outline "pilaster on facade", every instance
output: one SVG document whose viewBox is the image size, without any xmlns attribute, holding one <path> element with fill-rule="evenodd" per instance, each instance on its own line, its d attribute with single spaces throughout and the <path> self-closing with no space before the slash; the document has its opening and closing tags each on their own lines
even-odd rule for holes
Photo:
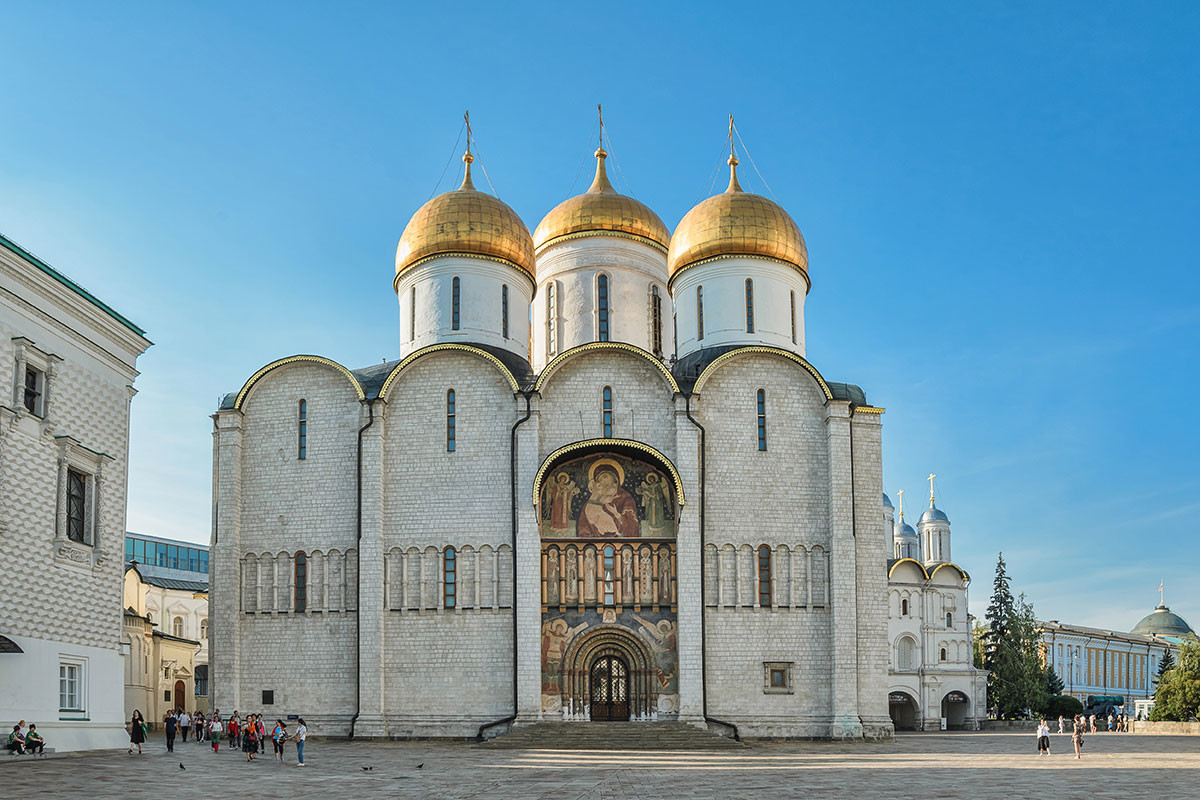
<svg viewBox="0 0 1200 800">
<path fill-rule="evenodd" d="M 515 546 L 515 640 L 517 718 L 515 725 L 530 724 L 543 719 L 541 689 L 541 539 L 536 510 L 529 490 L 534 484 L 535 476 L 540 466 L 539 457 L 541 446 L 539 395 L 532 394 L 524 398 L 518 397 L 514 423 L 525 416 L 527 401 L 530 418 L 516 427 L 515 438 L 516 489 L 515 496 L 517 528 Z"/>
<path fill-rule="evenodd" d="M 209 636 L 210 658 L 210 689 L 213 708 L 233 709 L 241 706 L 241 591 L 237 588 L 242 585 L 241 574 L 242 476 L 242 411 L 232 410 L 213 415 L 213 527 L 210 545 L 210 582 L 217 590 L 210 593 L 210 617 Z"/>
<path fill-rule="evenodd" d="M 850 420 L 853 444 L 853 528 L 856 570 L 856 616 L 857 678 L 859 712 L 867 739 L 892 736 L 893 727 L 888 710 L 886 694 L 877 690 L 887 682 L 887 562 L 890 540 L 879 523 L 881 512 L 879 499 L 882 495 L 882 415 L 878 413 L 851 413 Z"/>
<path fill-rule="evenodd" d="M 854 524 L 854 499 L 851 457 L 851 410 L 848 402 L 830 401 L 825 406 L 826 439 L 829 458 L 829 510 L 831 617 L 831 681 L 832 715 L 829 736 L 833 739 L 861 739 L 863 734 L 858 698 L 857 582 L 858 578 Z"/>
<path fill-rule="evenodd" d="M 383 487 L 383 448 L 386 420 L 383 408 L 370 408 L 371 400 L 362 404 L 360 423 L 360 515 L 357 553 L 358 563 L 358 660 L 359 680 L 358 717 L 354 726 L 354 738 L 386 738 L 388 731 L 384 716 L 385 676 L 383 654 L 385 646 L 384 606 Z"/>
<path fill-rule="evenodd" d="M 702 458 L 699 429 L 686 417 L 688 398 L 676 394 L 676 465 L 685 488 L 685 495 L 693 501 L 680 509 L 677 532 L 678 606 L 677 610 L 678 644 L 679 721 L 704 727 L 704 671 L 702 638 L 704 606 L 702 573 L 703 547 L 700 514 L 702 492 L 700 466 Z"/>
</svg>

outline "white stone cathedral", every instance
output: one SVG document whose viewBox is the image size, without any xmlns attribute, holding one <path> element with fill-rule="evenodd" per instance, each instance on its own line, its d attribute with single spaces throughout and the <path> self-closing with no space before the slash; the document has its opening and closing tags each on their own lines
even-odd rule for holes
<svg viewBox="0 0 1200 800">
<path fill-rule="evenodd" d="M 553 208 L 532 234 L 512 209 L 472 185 L 469 152 L 462 186 L 430 200 L 413 215 L 398 243 L 393 284 L 399 303 L 399 354 L 396 360 L 355 371 L 315 354 L 285 357 L 261 368 L 215 413 L 211 647 L 213 705 L 220 709 L 304 715 L 316 733 L 361 737 L 485 736 L 537 721 L 675 720 L 744 735 L 866 739 L 890 737 L 888 572 L 892 543 L 881 505 L 881 413 L 856 386 L 828 381 L 805 358 L 804 304 L 810 285 L 806 243 L 793 219 L 775 202 L 741 190 L 732 156 L 729 187 L 688 211 L 673 234 L 649 207 L 612 189 L 601 148 L 591 188 Z"/>
</svg>

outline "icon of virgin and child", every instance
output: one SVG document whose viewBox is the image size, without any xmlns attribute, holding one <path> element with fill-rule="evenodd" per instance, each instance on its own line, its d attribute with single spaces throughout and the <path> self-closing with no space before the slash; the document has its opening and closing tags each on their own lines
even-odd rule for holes
<svg viewBox="0 0 1200 800">
<path fill-rule="evenodd" d="M 670 491 L 660 474 L 652 470 L 645 476 L 637 490 L 641 504 L 625 486 L 626 467 L 616 459 L 601 457 L 587 465 L 587 489 L 581 489 L 571 475 L 570 465 L 556 472 L 543 489 L 542 528 L 546 535 L 569 536 L 574 508 L 578 509 L 574 534 L 580 538 L 632 538 L 669 535 L 667 509 L 670 499 Z M 639 516 L 639 506 L 645 513 Z M 582 504 L 575 501 L 582 498 Z"/>
</svg>

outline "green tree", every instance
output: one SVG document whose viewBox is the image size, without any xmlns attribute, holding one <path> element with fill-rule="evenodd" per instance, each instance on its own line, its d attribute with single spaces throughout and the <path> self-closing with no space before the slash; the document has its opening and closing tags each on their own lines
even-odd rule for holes
<svg viewBox="0 0 1200 800">
<path fill-rule="evenodd" d="M 1048 691 L 1046 669 L 1040 654 L 1038 625 L 1033 606 L 1022 593 L 1014 604 L 1014 614 L 1010 626 L 1011 643 L 1017 654 L 1019 666 L 1014 687 L 1014 699 L 1020 704 L 1013 710 L 1019 713 L 1027 709 L 1035 713 L 1044 713 L 1051 695 Z"/>
<path fill-rule="evenodd" d="M 1026 670 L 1019 634 L 1014 636 L 1013 625 L 1017 621 L 1015 602 L 1010 589 L 1010 583 L 1002 553 L 998 557 L 993 586 L 993 594 L 985 615 L 987 630 L 984 637 L 984 666 L 989 670 L 987 692 L 988 705 L 1001 719 L 1020 715 L 1028 706 L 1027 699 L 1028 693 L 1024 688 Z"/>
<path fill-rule="evenodd" d="M 986 636 L 987 630 L 976 621 L 972 630 L 973 665 L 979 669 L 985 669 L 985 656 Z"/>
<path fill-rule="evenodd" d="M 1151 721 L 1188 721 L 1200 716 L 1200 643 L 1193 641 L 1186 641 L 1181 645 L 1178 665 L 1170 666 L 1164 671 L 1160 670 L 1160 675 L 1155 695 L 1155 704 L 1150 716 Z"/>
<path fill-rule="evenodd" d="M 1169 647 L 1165 652 L 1163 657 L 1159 663 L 1159 667 L 1156 676 L 1156 683 L 1160 681 L 1167 671 L 1174 667 L 1175 663 L 1172 650 Z"/>
<path fill-rule="evenodd" d="M 1052 663 L 1048 661 L 1046 666 L 1045 675 L 1045 685 L 1046 691 L 1049 695 L 1054 696 L 1061 695 L 1065 687 L 1063 682 L 1056 672 Z"/>
</svg>

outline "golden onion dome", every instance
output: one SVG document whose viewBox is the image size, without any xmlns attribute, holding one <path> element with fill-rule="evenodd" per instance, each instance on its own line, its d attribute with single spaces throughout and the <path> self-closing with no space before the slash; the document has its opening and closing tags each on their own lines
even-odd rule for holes
<svg viewBox="0 0 1200 800">
<path fill-rule="evenodd" d="M 450 255 L 491 258 L 506 263 L 527 273 L 532 280 L 534 273 L 533 243 L 526 225 L 510 207 L 496 197 L 474 189 L 471 178 L 471 164 L 474 159 L 469 150 L 463 157 L 466 167 L 463 183 L 458 189 L 438 195 L 424 204 L 410 219 L 400 239 L 396 255 L 396 281 L 406 271 L 432 257 Z"/>
<path fill-rule="evenodd" d="M 670 232 L 657 214 L 640 201 L 616 192 L 607 177 L 605 165 L 606 151 L 601 147 L 595 153 L 597 161 L 595 178 L 586 193 L 565 200 L 548 213 L 535 230 L 533 237 L 535 250 L 540 250 L 551 243 L 584 235 L 611 235 L 643 242 L 666 253 L 670 240 Z"/>
<path fill-rule="evenodd" d="M 728 162 L 731 168 L 730 182 L 726 192 L 708 198 L 691 209 L 680 222 L 671 239 L 668 257 L 669 281 L 688 268 L 715 258 L 735 256 L 751 256 L 765 258 L 785 263 L 800 271 L 809 285 L 807 248 L 802 234 L 796 223 L 784 209 L 770 199 L 744 191 L 737 180 L 736 167 L 738 163 L 736 156 L 731 155 Z"/>
</svg>

